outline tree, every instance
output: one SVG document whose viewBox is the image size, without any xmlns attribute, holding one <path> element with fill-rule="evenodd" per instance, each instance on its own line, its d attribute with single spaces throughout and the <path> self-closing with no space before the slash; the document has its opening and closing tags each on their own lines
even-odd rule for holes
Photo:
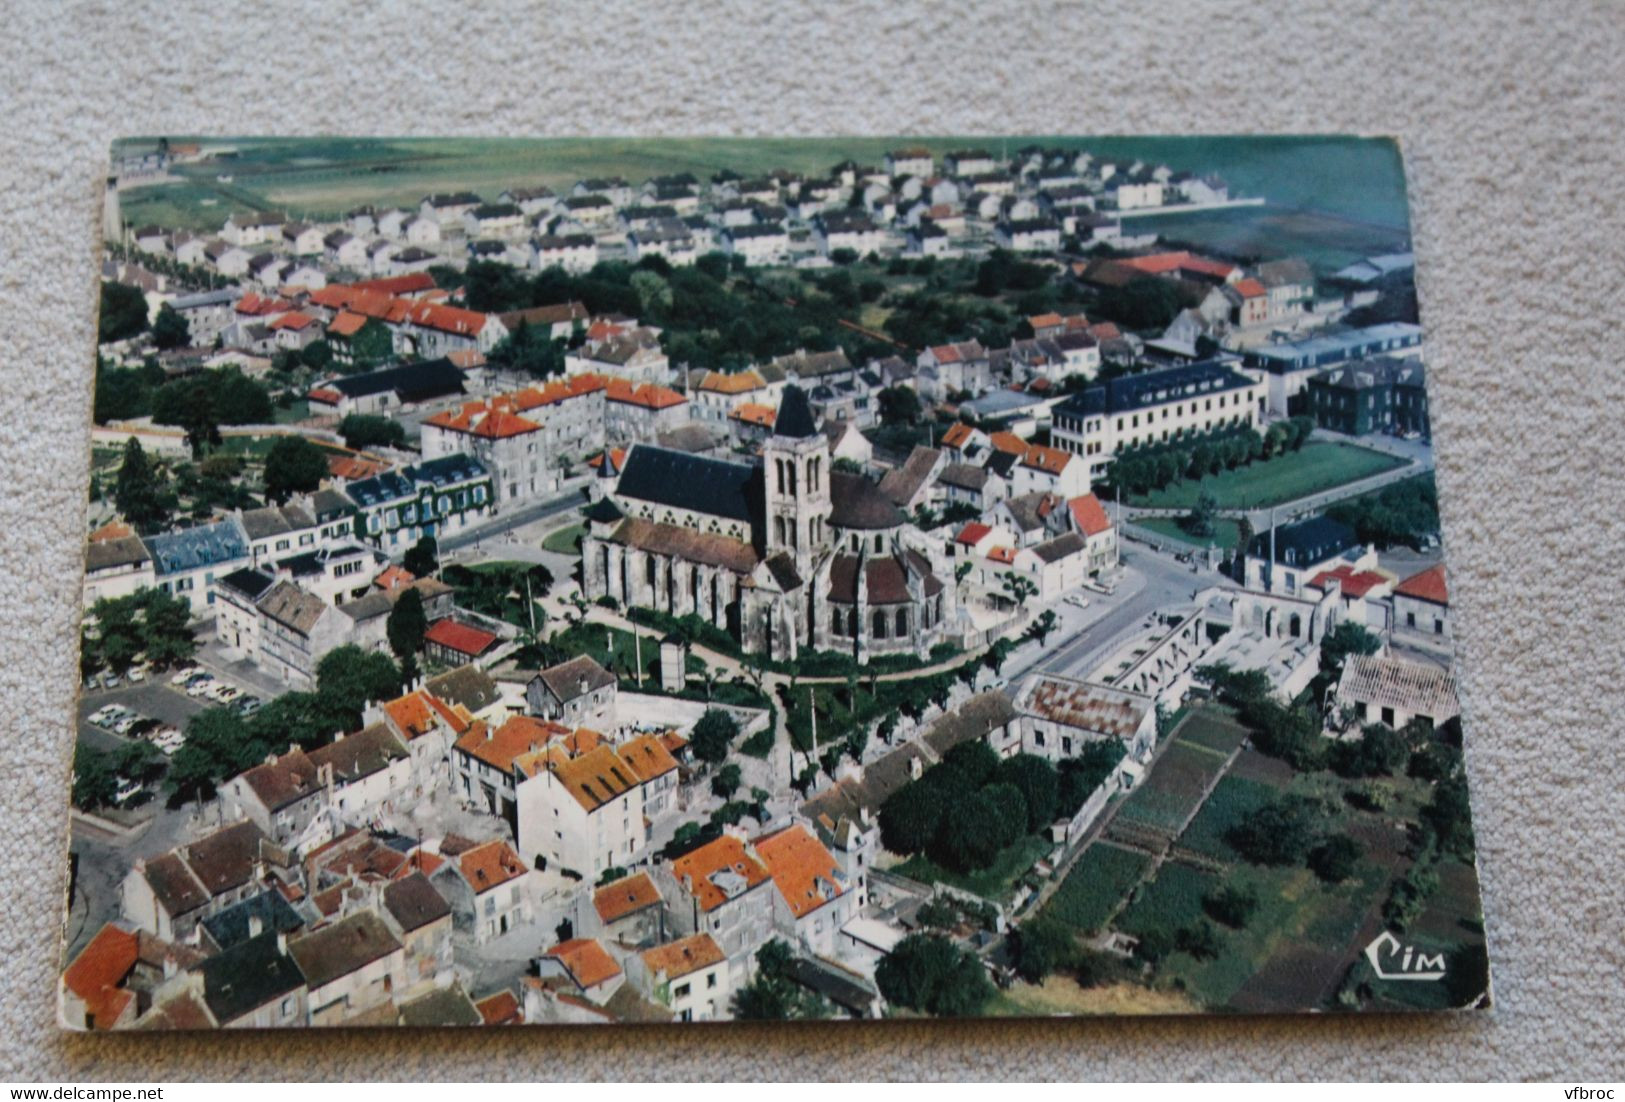
<svg viewBox="0 0 1625 1102">
<path fill-rule="evenodd" d="M 1024 798 L 1014 784 L 1003 783 L 988 786 L 954 809 L 954 813 L 944 815 L 931 851 L 933 858 L 949 868 L 963 872 L 986 868 L 992 864 L 1001 850 L 1019 837 L 1026 827 L 1028 814 Z"/>
<path fill-rule="evenodd" d="M 920 414 L 920 403 L 917 393 L 912 387 L 900 386 L 883 388 L 879 395 L 879 412 L 882 423 L 886 425 L 909 425 L 918 421 Z"/>
<path fill-rule="evenodd" d="M 192 385 L 184 392 L 180 417 L 180 423 L 194 459 L 200 458 L 206 450 L 218 447 L 222 441 L 212 388 L 201 385 Z"/>
<path fill-rule="evenodd" d="M 1001 782 L 1012 786 L 1020 792 L 1026 807 L 1026 833 L 1035 833 L 1047 827 L 1055 820 L 1058 803 L 1059 777 L 1053 765 L 1045 759 L 1032 754 L 1020 753 L 1001 762 L 995 775 Z"/>
<path fill-rule="evenodd" d="M 812 1020 L 827 1017 L 831 1011 L 824 999 L 816 993 L 797 984 L 790 975 L 793 956 L 790 946 L 775 937 L 759 950 L 756 957 L 757 966 L 755 979 L 735 994 L 732 1001 L 733 1016 L 739 1020 Z"/>
<path fill-rule="evenodd" d="M 359 729 L 364 708 L 370 703 L 392 697 L 397 693 L 400 683 L 400 669 L 385 655 L 349 643 L 328 652 L 317 664 L 317 694 L 346 729 Z"/>
<path fill-rule="evenodd" d="M 1172 322 L 1182 307 L 1178 289 L 1174 281 L 1154 276 L 1135 278 L 1122 286 L 1103 288 L 1098 299 L 1098 310 L 1102 316 L 1132 330 L 1162 330 Z"/>
<path fill-rule="evenodd" d="M 1053 610 L 1045 609 L 1028 628 L 1027 634 L 1038 642 L 1042 646 L 1058 624 L 1057 618 Z"/>
<path fill-rule="evenodd" d="M 742 782 L 742 771 L 738 764 L 730 763 L 723 766 L 712 779 L 711 786 L 712 792 L 725 800 L 729 800 L 740 787 Z"/>
<path fill-rule="evenodd" d="M 1188 533 L 1199 538 L 1211 538 L 1216 533 L 1217 500 L 1211 492 L 1203 490 L 1198 495 L 1191 511 L 1183 520 L 1183 526 Z"/>
<path fill-rule="evenodd" d="M 940 935 L 915 933 L 903 938 L 876 968 L 876 981 L 882 995 L 892 1004 L 940 1017 L 963 1017 L 975 1015 L 993 994 L 993 988 L 979 959 Z"/>
<path fill-rule="evenodd" d="M 148 328 L 148 307 L 144 294 L 139 287 L 105 280 L 101 285 L 100 308 L 98 323 L 98 339 L 101 344 L 135 337 Z"/>
<path fill-rule="evenodd" d="M 1055 920 L 1036 916 L 1021 924 L 1013 931 L 1012 944 L 1018 974 L 1029 983 L 1039 983 L 1050 974 L 1070 967 L 1077 954 L 1076 939 L 1072 929 Z"/>
<path fill-rule="evenodd" d="M 1332 674 L 1340 672 L 1344 662 L 1349 655 L 1373 655 L 1381 648 L 1381 641 L 1364 626 L 1353 621 L 1342 621 L 1322 638 L 1320 650 L 1320 666 L 1323 673 Z"/>
<path fill-rule="evenodd" d="M 1345 835 L 1335 835 L 1322 842 L 1308 853 L 1307 865 L 1321 881 L 1329 884 L 1342 882 L 1353 875 L 1361 855 L 1361 848 L 1353 839 Z"/>
<path fill-rule="evenodd" d="M 879 821 L 882 843 L 887 850 L 902 855 L 916 854 L 925 850 L 937 833 L 946 805 L 938 786 L 924 783 L 922 779 L 910 782 L 887 798 L 880 809 Z"/>
<path fill-rule="evenodd" d="M 307 493 L 316 490 L 328 473 L 328 466 L 323 452 L 306 438 L 296 435 L 281 436 L 273 445 L 266 456 L 264 467 L 264 485 L 266 497 L 276 504 L 283 504 L 296 493 Z"/>
<path fill-rule="evenodd" d="M 1027 598 L 1036 595 L 1038 588 L 1036 584 L 1024 574 L 1020 574 L 1013 571 L 1007 571 L 1002 575 L 1001 586 L 1017 606 L 1024 604 Z"/>
<path fill-rule="evenodd" d="M 419 538 L 414 545 L 405 552 L 402 559 L 402 566 L 417 578 L 426 578 L 434 575 L 439 566 L 436 551 L 436 543 L 433 537 L 426 535 Z"/>
<path fill-rule="evenodd" d="M 428 623 L 419 590 L 408 586 L 396 601 L 388 616 L 386 623 L 386 633 L 391 651 L 401 660 L 414 656 L 422 650 Z"/>
<path fill-rule="evenodd" d="M 499 341 L 492 349 L 487 359 L 494 367 L 542 378 L 562 374 L 564 370 L 564 352 L 559 343 L 553 340 L 547 327 L 530 325 L 522 319 L 513 331 Z"/>
<path fill-rule="evenodd" d="M 132 436 L 125 443 L 122 460 L 115 483 L 114 502 L 120 514 L 140 533 L 151 533 L 164 527 L 168 519 L 168 512 L 161 499 L 158 477 L 138 439 Z"/>
<path fill-rule="evenodd" d="M 1222 948 L 1222 941 L 1216 928 L 1205 919 L 1199 919 L 1194 923 L 1181 929 L 1176 936 L 1175 943 L 1177 948 L 1198 960 L 1209 960 L 1217 957 Z"/>
<path fill-rule="evenodd" d="M 157 349 L 168 350 L 188 346 L 190 339 L 189 322 L 166 302 L 161 305 L 152 326 L 152 337 Z"/>
<path fill-rule="evenodd" d="M 1401 734 L 1382 724 L 1368 724 L 1363 728 L 1359 738 L 1336 743 L 1332 760 L 1337 772 L 1344 777 L 1359 778 L 1394 775 L 1404 770 L 1411 757 L 1411 747 Z"/>
<path fill-rule="evenodd" d="M 1425 826 L 1432 831 L 1441 850 L 1454 854 L 1464 860 L 1472 860 L 1475 844 L 1465 777 L 1459 771 L 1437 783 L 1432 799 L 1422 810 L 1421 817 Z"/>
<path fill-rule="evenodd" d="M 114 801 L 118 787 L 117 771 L 111 754 L 81 744 L 75 752 L 71 798 L 74 806 L 82 810 L 90 810 L 111 805 Z"/>
<path fill-rule="evenodd" d="M 146 589 L 137 594 L 135 598 L 141 609 L 141 642 L 149 663 L 159 669 L 180 665 L 194 657 L 197 645 L 191 626 L 191 611 L 189 602 L 183 597 L 173 596 L 157 589 Z"/>
<path fill-rule="evenodd" d="M 387 326 L 376 318 L 369 318 L 349 341 L 350 361 L 353 370 L 357 372 L 372 371 L 394 358 L 393 336 Z"/>
<path fill-rule="evenodd" d="M 1319 838 L 1315 815 L 1310 801 L 1297 797 L 1289 797 L 1258 807 L 1228 832 L 1226 839 L 1244 858 L 1256 864 L 1278 866 L 1296 864 L 1303 861 L 1308 852 L 1318 844 Z"/>
<path fill-rule="evenodd" d="M 337 429 L 345 440 L 346 446 L 355 449 L 383 446 L 399 447 L 404 446 L 406 439 L 404 427 L 392 419 L 378 416 L 352 413 L 343 418 Z"/>
<path fill-rule="evenodd" d="M 695 725 L 691 733 L 691 745 L 696 756 L 709 764 L 715 765 L 725 760 L 738 733 L 738 726 L 731 713 L 715 708 L 706 711 Z"/>
<path fill-rule="evenodd" d="M 1205 896 L 1203 900 L 1203 909 L 1216 920 L 1234 929 L 1242 929 L 1258 908 L 1259 900 L 1255 892 L 1250 889 L 1226 885 Z"/>
</svg>

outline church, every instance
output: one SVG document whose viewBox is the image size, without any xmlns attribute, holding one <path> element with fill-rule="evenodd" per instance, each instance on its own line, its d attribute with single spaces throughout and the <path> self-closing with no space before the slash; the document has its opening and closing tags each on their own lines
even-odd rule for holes
<svg viewBox="0 0 1625 1102">
<path fill-rule="evenodd" d="M 589 529 L 582 543 L 584 591 L 591 601 L 607 595 L 622 604 L 684 616 L 693 614 L 733 635 L 747 652 L 788 661 L 807 649 L 845 653 L 864 664 L 876 655 L 912 654 L 924 658 L 936 644 L 953 639 L 958 613 L 950 572 L 898 506 L 865 476 L 833 470 L 827 436 L 819 429 L 803 390 L 786 387 L 771 435 L 763 442 L 760 464 L 749 464 L 639 444 L 625 456 L 617 481 L 588 512 Z"/>
</svg>

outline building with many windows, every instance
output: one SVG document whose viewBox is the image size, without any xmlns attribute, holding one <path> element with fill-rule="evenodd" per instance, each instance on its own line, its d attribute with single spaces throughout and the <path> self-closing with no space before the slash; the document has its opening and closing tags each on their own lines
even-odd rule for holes
<svg viewBox="0 0 1625 1102">
<path fill-rule="evenodd" d="M 1052 445 L 1086 460 L 1091 483 L 1101 479 L 1116 456 L 1125 449 L 1220 431 L 1258 426 L 1264 414 L 1265 386 L 1255 374 L 1237 369 L 1233 360 L 1217 359 L 1112 379 L 1082 391 L 1054 408 Z"/>
</svg>

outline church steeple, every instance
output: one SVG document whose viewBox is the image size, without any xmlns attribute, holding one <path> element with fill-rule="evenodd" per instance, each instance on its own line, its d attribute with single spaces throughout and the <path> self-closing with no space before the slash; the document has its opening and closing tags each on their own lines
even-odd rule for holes
<svg viewBox="0 0 1625 1102">
<path fill-rule="evenodd" d="M 763 446 L 764 478 L 766 489 L 766 546 L 769 554 L 783 552 L 792 556 L 802 577 L 811 576 L 811 565 L 827 540 L 831 504 L 829 484 L 830 455 L 827 439 L 818 428 L 806 396 L 800 388 L 792 385 L 784 390 L 772 435 Z"/>
</svg>

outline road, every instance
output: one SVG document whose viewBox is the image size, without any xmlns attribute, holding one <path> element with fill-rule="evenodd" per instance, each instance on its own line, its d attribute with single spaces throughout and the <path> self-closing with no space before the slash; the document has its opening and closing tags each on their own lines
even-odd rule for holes
<svg viewBox="0 0 1625 1102">
<path fill-rule="evenodd" d="M 492 522 L 469 531 L 460 532 L 440 540 L 438 546 L 441 554 L 475 546 L 483 541 L 492 541 L 517 529 L 586 504 L 581 491 L 587 483 L 585 477 L 565 483 L 570 488 L 558 496 L 500 514 Z"/>
</svg>

